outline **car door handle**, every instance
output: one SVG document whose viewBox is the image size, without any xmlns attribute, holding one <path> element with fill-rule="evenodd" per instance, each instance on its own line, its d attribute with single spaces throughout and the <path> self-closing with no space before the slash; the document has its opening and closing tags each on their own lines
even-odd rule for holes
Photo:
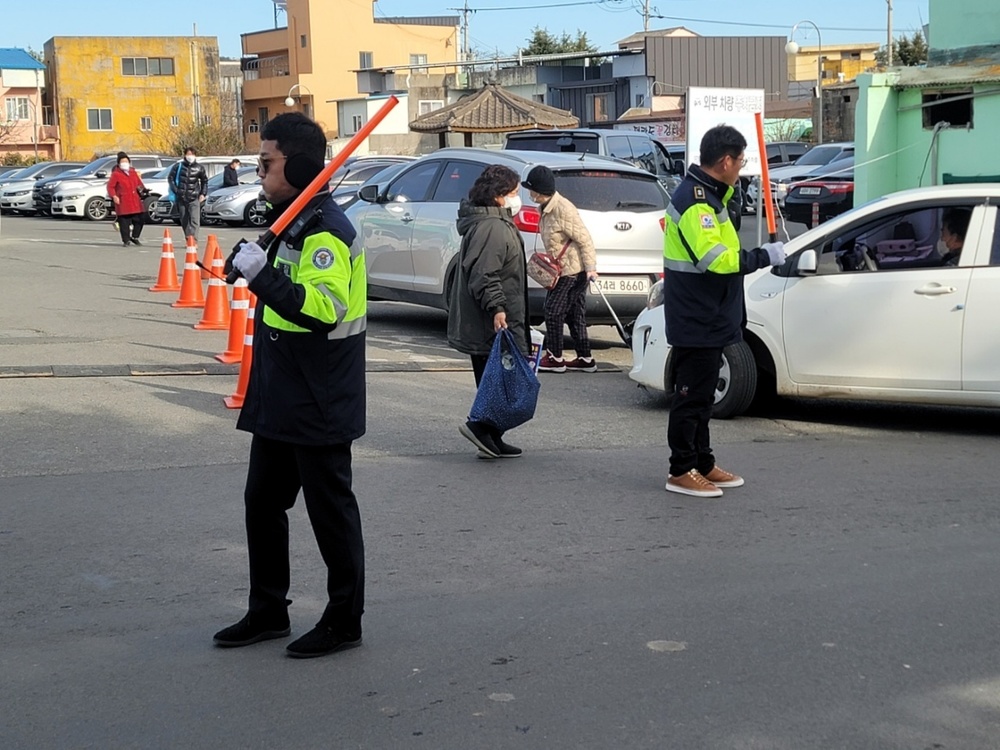
<svg viewBox="0 0 1000 750">
<path fill-rule="evenodd" d="M 939 296 L 956 292 L 958 288 L 951 286 L 928 285 L 914 290 L 915 294 L 927 296 Z"/>
<path fill-rule="evenodd" d="M 404 223 L 408 223 L 414 221 L 414 217 L 409 214 L 405 214 L 399 218 Z"/>
</svg>

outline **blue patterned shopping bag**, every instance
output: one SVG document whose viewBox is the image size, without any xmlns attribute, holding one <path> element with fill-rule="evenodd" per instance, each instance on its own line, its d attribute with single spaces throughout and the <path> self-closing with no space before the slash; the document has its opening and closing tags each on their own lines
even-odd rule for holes
<svg viewBox="0 0 1000 750">
<path fill-rule="evenodd" d="M 501 431 L 509 430 L 530 420 L 535 412 L 540 384 L 528 361 L 517 346 L 512 334 L 504 327 L 496 335 L 469 417 L 473 421 L 486 423 Z"/>
</svg>

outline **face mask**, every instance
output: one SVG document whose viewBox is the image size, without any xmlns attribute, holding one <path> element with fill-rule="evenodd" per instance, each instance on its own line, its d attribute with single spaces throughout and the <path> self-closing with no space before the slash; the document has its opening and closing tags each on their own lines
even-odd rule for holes
<svg viewBox="0 0 1000 750">
<path fill-rule="evenodd" d="M 128 162 L 123 162 L 119 164 L 119 166 L 123 171 L 128 172 L 130 168 L 130 163 Z"/>
<path fill-rule="evenodd" d="M 184 158 L 187 163 L 192 163 L 196 160 L 196 156 L 191 154 L 187 154 Z"/>
<path fill-rule="evenodd" d="M 522 202 L 519 195 L 512 196 L 506 196 L 504 202 L 504 206 L 509 209 L 512 215 L 516 214 L 522 209 Z"/>
</svg>

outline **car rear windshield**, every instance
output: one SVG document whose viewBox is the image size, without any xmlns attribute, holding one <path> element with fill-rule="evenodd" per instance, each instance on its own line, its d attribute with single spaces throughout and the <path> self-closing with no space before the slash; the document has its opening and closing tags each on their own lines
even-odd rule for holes
<svg viewBox="0 0 1000 750">
<path fill-rule="evenodd" d="M 655 178 L 608 170 L 560 170 L 556 173 L 556 189 L 573 203 L 579 210 L 600 211 L 629 211 L 640 212 L 665 211 L 667 196 Z"/>
<path fill-rule="evenodd" d="M 796 167 L 814 165 L 821 166 L 827 164 L 844 152 L 845 149 L 839 146 L 816 146 L 808 151 L 794 163 Z"/>
<path fill-rule="evenodd" d="M 595 135 L 534 135 L 530 136 L 509 136 L 504 147 L 510 149 L 534 151 L 600 154 L 599 138 Z"/>
</svg>

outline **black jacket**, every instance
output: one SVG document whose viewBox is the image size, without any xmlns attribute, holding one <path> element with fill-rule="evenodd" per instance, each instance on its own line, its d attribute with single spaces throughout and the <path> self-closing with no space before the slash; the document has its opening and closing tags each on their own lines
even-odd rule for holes
<svg viewBox="0 0 1000 750">
<path fill-rule="evenodd" d="M 287 238 L 287 231 L 268 247 L 269 263 L 249 286 L 257 296 L 253 345 L 253 361 L 244 404 L 236 428 L 267 438 L 302 445 L 331 445 L 348 443 L 362 436 L 366 428 L 365 331 L 342 338 L 330 338 L 331 327 L 317 323 L 304 333 L 273 329 L 263 322 L 263 310 L 265 305 L 287 320 L 307 326 L 300 312 L 304 290 L 272 265 L 279 245 Z M 316 225 L 305 233 L 304 237 L 327 233 L 351 246 L 356 236 L 355 228 L 327 192 L 312 201 L 310 206 L 321 206 L 322 215 Z M 292 247 L 300 250 L 303 238 Z"/>
<path fill-rule="evenodd" d="M 185 159 L 178 164 L 169 171 L 168 181 L 179 201 L 185 203 L 190 203 L 198 200 L 200 196 L 207 194 L 207 175 L 203 166 L 196 161 L 190 164 Z"/>
<path fill-rule="evenodd" d="M 239 185 L 238 174 L 237 168 L 227 165 L 224 169 L 223 180 L 222 187 L 231 187 Z"/>
<path fill-rule="evenodd" d="M 459 207 L 458 231 L 462 238 L 455 278 L 451 293 L 448 326 L 448 341 L 453 348 L 466 354 L 483 356 L 490 353 L 495 335 L 493 319 L 496 312 L 506 312 L 507 326 L 525 355 L 531 350 L 527 322 L 527 286 L 526 261 L 521 234 L 513 223 L 508 209 L 499 207 L 478 207 L 464 200 Z"/>
</svg>

